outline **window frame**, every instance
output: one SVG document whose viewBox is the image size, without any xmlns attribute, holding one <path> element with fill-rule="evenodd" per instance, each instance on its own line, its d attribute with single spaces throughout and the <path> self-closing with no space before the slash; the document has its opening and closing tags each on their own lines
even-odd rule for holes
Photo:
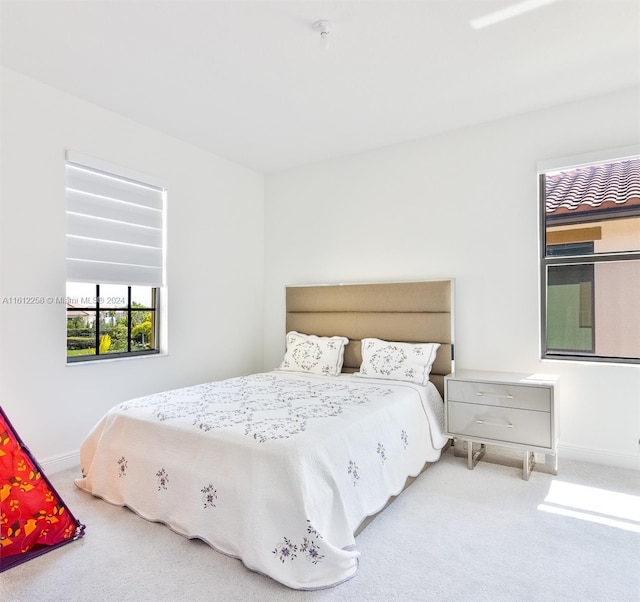
<svg viewBox="0 0 640 602">
<path fill-rule="evenodd" d="M 160 338 L 159 311 L 160 287 L 150 287 L 152 296 L 152 307 L 132 307 L 132 285 L 127 285 L 127 301 L 126 306 L 109 307 L 100 309 L 100 284 L 95 284 L 95 305 L 67 306 L 66 312 L 78 311 L 94 312 L 96 316 L 95 353 L 91 354 L 72 356 L 67 355 L 67 364 L 91 361 L 99 361 L 113 359 L 155 355 L 160 353 Z M 127 312 L 127 352 L 114 352 L 101 354 L 99 351 L 101 334 L 99 326 L 100 322 L 100 313 L 105 311 L 122 312 Z M 153 349 L 131 350 L 132 329 L 132 313 L 137 311 L 152 312 L 154 316 L 153 323 L 153 335 L 154 345 Z"/>
<path fill-rule="evenodd" d="M 594 266 L 611 262 L 640 261 L 640 251 L 607 252 L 551 255 L 547 253 L 546 192 L 545 180 L 547 173 L 554 171 L 563 171 L 600 163 L 613 163 L 628 158 L 640 156 L 640 145 L 573 158 L 566 158 L 540 163 L 538 167 L 539 260 L 540 326 L 540 357 L 544 360 L 549 360 L 628 364 L 640 364 L 640 357 L 606 356 L 597 355 L 595 351 L 591 353 L 567 350 L 550 350 L 548 346 L 547 325 L 547 299 L 549 283 L 549 268 L 555 266 L 583 266 L 589 264 Z M 593 329 L 594 349 L 596 332 L 594 323 Z"/>
<path fill-rule="evenodd" d="M 161 295 L 166 295 L 166 258 L 167 190 L 158 177 L 143 173 L 68 149 L 65 153 L 66 243 L 66 283 L 82 283 L 95 289 L 95 298 L 88 296 L 72 306 L 67 289 L 67 365 L 100 360 L 138 357 L 166 353 L 166 324 L 165 307 L 161 305 Z M 77 312 L 76 317 L 95 315 L 95 353 L 83 355 L 70 355 L 69 319 L 75 315 L 69 312 Z M 132 318 L 136 311 L 153 312 L 152 349 L 135 349 L 138 343 L 131 338 L 135 327 Z M 118 327 L 117 339 L 121 347 L 122 313 L 126 316 L 127 351 L 100 352 L 100 339 L 107 331 L 110 323 Z M 126 286 L 126 305 L 114 304 L 100 307 L 100 286 Z M 136 287 L 144 287 L 151 292 L 150 307 L 137 307 L 132 305 L 139 297 L 131 290 Z M 144 341 L 149 330 L 145 328 L 135 333 Z M 75 349 L 88 345 L 92 335 L 82 344 L 71 345 Z M 112 322 L 105 312 L 115 312 Z M 84 318 L 83 323 L 91 328 L 89 320 Z M 101 317 L 105 320 L 101 331 Z"/>
</svg>

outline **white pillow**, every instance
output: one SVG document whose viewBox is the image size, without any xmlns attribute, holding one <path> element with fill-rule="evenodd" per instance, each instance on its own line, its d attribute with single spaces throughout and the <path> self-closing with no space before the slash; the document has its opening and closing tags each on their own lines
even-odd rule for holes
<svg viewBox="0 0 640 602">
<path fill-rule="evenodd" d="M 362 362 L 358 376 L 373 378 L 382 378 L 394 380 L 402 380 L 424 385 L 428 382 L 431 369 L 436 357 L 437 348 L 441 347 L 439 343 L 421 343 L 415 344 L 396 342 L 390 342 L 374 338 L 364 338 L 362 342 Z"/>
<path fill-rule="evenodd" d="M 345 345 L 349 342 L 347 338 L 339 336 L 321 337 L 314 335 L 307 335 L 292 331 L 286 335 L 286 351 L 284 359 L 279 369 L 296 371 L 327 375 L 339 375 L 342 369 Z"/>
</svg>

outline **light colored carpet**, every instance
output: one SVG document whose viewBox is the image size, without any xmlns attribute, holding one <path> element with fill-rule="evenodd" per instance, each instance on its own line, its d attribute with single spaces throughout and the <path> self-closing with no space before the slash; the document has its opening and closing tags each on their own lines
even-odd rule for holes
<svg viewBox="0 0 640 602">
<path fill-rule="evenodd" d="M 248 571 L 240 561 L 224 556 L 199 541 L 185 539 L 160 524 L 145 521 L 127 509 L 113 506 L 78 490 L 72 483 L 78 471 L 63 471 L 49 477 L 78 519 L 87 525 L 86 537 L 1 574 L 1 600 L 14 602 L 191 601 L 379 601 L 551 601 L 638 602 L 640 598 L 640 472 L 561 460 L 558 477 L 535 471 L 528 482 L 522 480 L 518 468 L 483 461 L 471 472 L 451 448 L 356 539 L 361 555 L 359 571 L 352 580 L 331 589 L 309 592 L 293 591 L 261 575 Z"/>
</svg>

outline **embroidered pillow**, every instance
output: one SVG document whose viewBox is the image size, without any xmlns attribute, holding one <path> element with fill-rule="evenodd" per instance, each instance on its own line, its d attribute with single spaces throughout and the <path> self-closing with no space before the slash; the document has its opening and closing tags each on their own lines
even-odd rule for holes
<svg viewBox="0 0 640 602">
<path fill-rule="evenodd" d="M 396 342 L 390 342 L 374 338 L 364 338 L 362 342 L 362 362 L 358 376 L 373 378 L 381 378 L 407 381 L 423 385 L 428 382 L 431 369 L 436 357 L 436 353 L 440 343 L 423 343 L 415 344 Z"/>
<path fill-rule="evenodd" d="M 292 331 L 286 335 L 286 351 L 284 359 L 279 369 L 327 375 L 337 375 L 341 372 L 343 363 L 345 346 L 348 342 L 347 338 L 338 336 L 328 337 L 321 337 L 314 335 L 307 335 Z"/>
</svg>

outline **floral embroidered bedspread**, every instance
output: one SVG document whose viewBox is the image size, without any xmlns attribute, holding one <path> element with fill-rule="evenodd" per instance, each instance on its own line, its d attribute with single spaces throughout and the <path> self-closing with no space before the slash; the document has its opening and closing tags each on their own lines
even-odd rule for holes
<svg viewBox="0 0 640 602">
<path fill-rule="evenodd" d="M 380 510 L 391 496 L 400 493 L 408 476 L 416 476 L 427 462 L 437 460 L 444 444 L 442 400 L 435 387 L 345 375 L 328 377 L 276 371 L 188 387 L 143 397 L 116 406 L 101 419 L 80 447 L 83 478 L 76 481 L 77 486 L 116 505 L 125 505 L 146 519 L 163 522 L 184 536 L 200 538 L 218 551 L 241 559 L 248 568 L 267 575 L 293 589 L 312 589 L 333 586 L 355 575 L 359 556 L 353 534 L 364 518 Z"/>
</svg>

